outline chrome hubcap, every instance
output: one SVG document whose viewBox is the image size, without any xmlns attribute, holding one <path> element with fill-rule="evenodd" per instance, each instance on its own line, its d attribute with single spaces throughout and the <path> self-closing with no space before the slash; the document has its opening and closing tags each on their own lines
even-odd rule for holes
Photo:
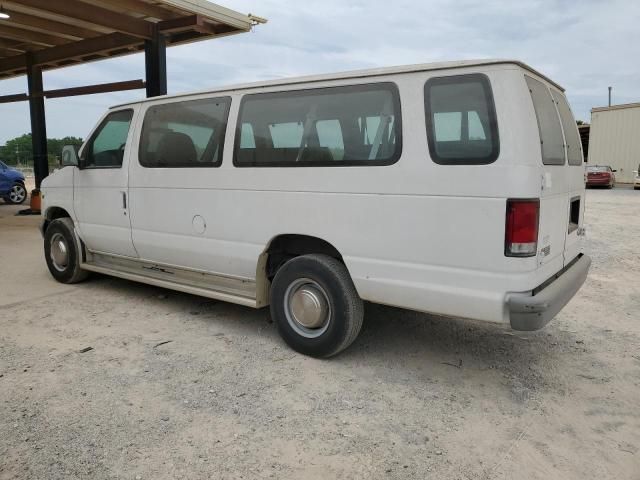
<svg viewBox="0 0 640 480">
<path fill-rule="evenodd" d="M 20 185 L 14 185 L 11 189 L 9 195 L 9 197 L 12 202 L 19 203 L 23 201 L 25 199 L 26 195 L 26 191 L 24 187 Z"/>
<path fill-rule="evenodd" d="M 68 246 L 66 240 L 63 235 L 59 233 L 55 233 L 52 237 L 50 243 L 50 253 L 52 262 L 54 266 L 57 270 L 61 272 L 65 270 L 68 264 L 69 258 Z"/>
<path fill-rule="evenodd" d="M 307 278 L 301 278 L 291 283 L 285 293 L 285 311 L 286 317 L 291 327 L 299 334 L 307 338 L 315 338 L 325 333 L 329 325 L 331 317 L 331 310 L 329 300 L 327 295 L 323 288 L 315 281 Z"/>
</svg>

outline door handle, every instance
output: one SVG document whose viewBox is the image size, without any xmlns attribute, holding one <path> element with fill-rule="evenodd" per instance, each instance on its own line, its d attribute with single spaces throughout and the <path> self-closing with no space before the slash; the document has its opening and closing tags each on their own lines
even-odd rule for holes
<svg viewBox="0 0 640 480">
<path fill-rule="evenodd" d="M 127 201 L 126 192 L 124 191 L 122 191 L 122 208 L 126 210 L 127 206 Z"/>
</svg>

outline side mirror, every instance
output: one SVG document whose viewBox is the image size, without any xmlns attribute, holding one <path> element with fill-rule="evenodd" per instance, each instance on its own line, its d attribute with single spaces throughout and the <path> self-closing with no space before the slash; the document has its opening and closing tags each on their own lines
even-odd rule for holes
<svg viewBox="0 0 640 480">
<path fill-rule="evenodd" d="M 60 163 L 62 167 L 69 166 L 79 166 L 78 151 L 78 147 L 75 145 L 65 145 L 62 150 L 61 161 Z"/>
<path fill-rule="evenodd" d="M 612 169 L 612 173 L 613 171 L 614 173 L 618 171 L 616 169 Z"/>
</svg>

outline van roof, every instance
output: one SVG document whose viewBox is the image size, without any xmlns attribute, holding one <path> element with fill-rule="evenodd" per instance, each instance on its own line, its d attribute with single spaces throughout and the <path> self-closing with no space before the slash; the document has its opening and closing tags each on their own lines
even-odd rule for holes
<svg viewBox="0 0 640 480">
<path fill-rule="evenodd" d="M 279 78 L 271 80 L 226 86 L 182 93 L 148 98 L 116 105 L 110 108 L 115 108 L 147 102 L 201 94 L 214 93 L 263 87 L 267 87 L 343 79 L 349 79 L 373 76 L 380 76 L 404 73 L 462 68 L 477 66 L 483 66 L 509 64 L 516 65 L 542 78 L 563 92 L 564 88 L 523 62 L 510 59 L 481 59 L 479 60 L 466 60 L 446 62 L 440 62 L 358 70 L 334 73 L 287 78 Z"/>
</svg>

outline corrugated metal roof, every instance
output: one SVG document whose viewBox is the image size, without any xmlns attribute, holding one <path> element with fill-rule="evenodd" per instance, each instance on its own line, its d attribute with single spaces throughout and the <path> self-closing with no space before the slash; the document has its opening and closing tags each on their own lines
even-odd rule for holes
<svg viewBox="0 0 640 480">
<path fill-rule="evenodd" d="M 134 53 L 143 49 L 145 40 L 152 38 L 155 31 L 161 32 L 169 46 L 250 31 L 253 25 L 267 21 L 258 17 L 243 14 L 203 0 L 1 0 L 0 4 L 9 18 L 0 20 L 0 79 L 25 74 L 28 62 L 45 70 Z"/>
<path fill-rule="evenodd" d="M 630 108 L 640 108 L 640 103 L 630 103 L 626 104 L 621 104 L 602 107 L 595 107 L 591 109 L 591 112 L 599 112 L 612 110 L 616 110 Z"/>
</svg>

